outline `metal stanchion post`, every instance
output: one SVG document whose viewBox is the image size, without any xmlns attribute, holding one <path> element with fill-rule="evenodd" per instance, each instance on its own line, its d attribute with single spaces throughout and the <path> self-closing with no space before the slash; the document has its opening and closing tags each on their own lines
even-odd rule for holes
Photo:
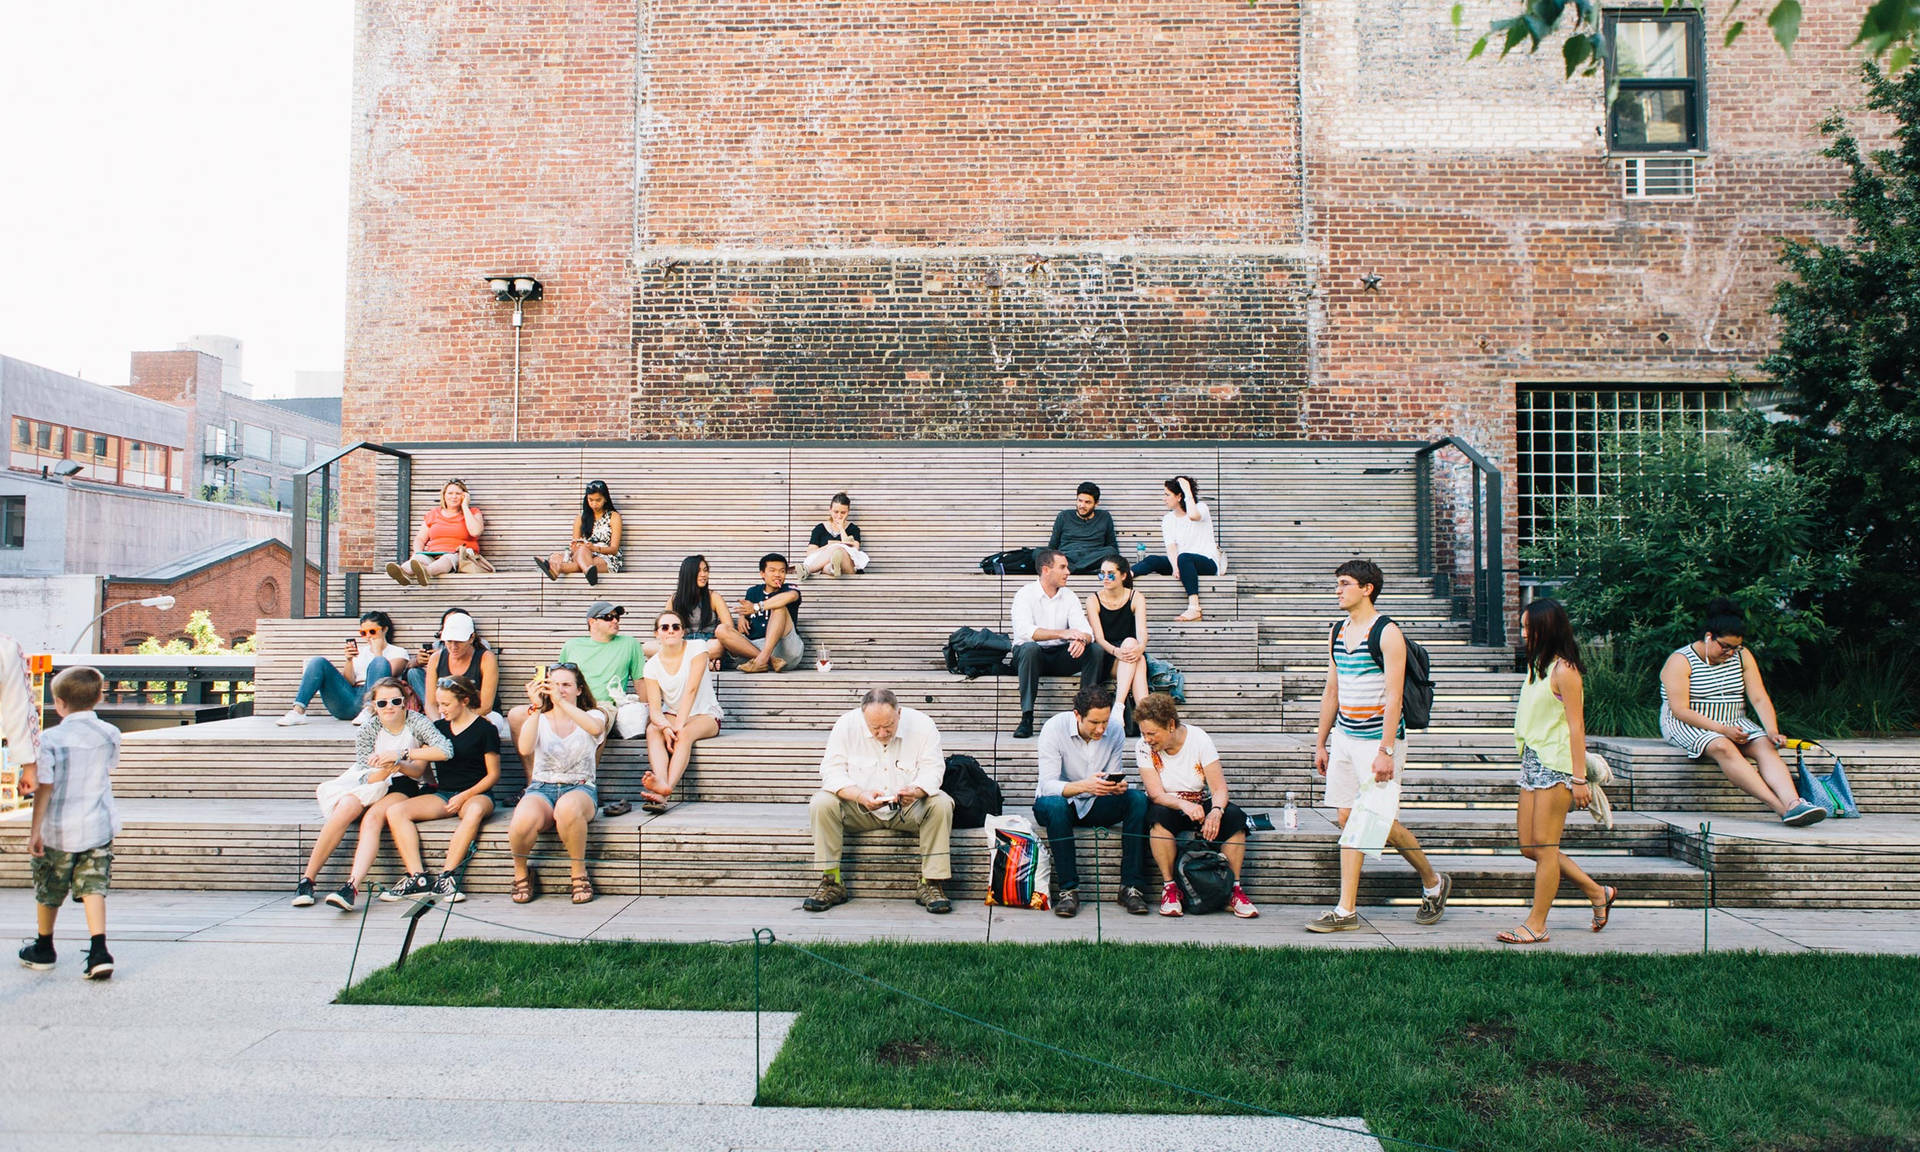
<svg viewBox="0 0 1920 1152">
<path fill-rule="evenodd" d="M 1703 879 L 1702 897 L 1703 917 L 1703 940 L 1702 949 L 1703 955 L 1708 953 L 1710 937 L 1710 916 L 1712 904 L 1710 822 L 1702 822 L 1699 827 L 1701 838 L 1701 848 L 1700 855 Z"/>
<path fill-rule="evenodd" d="M 754 930 L 753 939 L 754 1020 L 754 1078 L 755 1088 L 753 1102 L 757 1107 L 761 1102 L 762 1063 L 761 1058 L 761 956 L 763 943 L 769 945 L 775 942 L 774 932 L 766 927 Z"/>
</svg>

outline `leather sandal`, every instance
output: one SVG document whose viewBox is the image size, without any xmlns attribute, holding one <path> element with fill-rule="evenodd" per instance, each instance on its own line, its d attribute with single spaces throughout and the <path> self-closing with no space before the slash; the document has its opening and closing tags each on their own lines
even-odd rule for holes
<svg viewBox="0 0 1920 1152">
<path fill-rule="evenodd" d="M 1603 902 L 1594 904 L 1593 918 L 1591 928 L 1593 932 L 1598 933 L 1606 927 L 1610 918 L 1610 911 L 1618 897 L 1618 890 L 1612 886 L 1603 886 Z"/>
<path fill-rule="evenodd" d="M 511 899 L 514 904 L 523 904 L 530 903 L 540 895 L 539 883 L 536 875 L 530 872 L 524 877 L 515 879 L 512 884 L 511 893 Z"/>
<path fill-rule="evenodd" d="M 1504 944 L 1525 945 L 1544 943 L 1550 941 L 1550 935 L 1546 933 L 1535 933 L 1525 923 L 1514 929 L 1504 930 L 1496 935 L 1496 940 Z"/>
<path fill-rule="evenodd" d="M 584 876 L 572 877 L 571 884 L 572 893 L 571 898 L 573 904 L 584 904 L 592 901 L 596 894 L 593 886 L 589 878 Z"/>
</svg>

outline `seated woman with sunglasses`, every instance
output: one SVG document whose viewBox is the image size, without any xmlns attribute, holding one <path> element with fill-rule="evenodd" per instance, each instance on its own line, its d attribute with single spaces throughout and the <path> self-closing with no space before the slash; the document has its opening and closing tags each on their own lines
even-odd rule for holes
<svg viewBox="0 0 1920 1152">
<path fill-rule="evenodd" d="M 1086 614 L 1094 640 L 1094 684 L 1101 683 L 1110 674 L 1115 680 L 1114 701 L 1123 708 L 1124 734 L 1131 739 L 1140 736 L 1133 706 L 1150 694 L 1145 646 L 1148 634 L 1146 598 L 1134 588 L 1133 574 L 1119 555 L 1107 555 L 1098 564 L 1098 590 L 1087 598 Z"/>
<path fill-rule="evenodd" d="M 528 785 L 514 811 L 508 834 L 515 872 L 511 896 L 514 903 L 526 904 L 539 896 L 538 875 L 529 869 L 528 858 L 541 831 L 554 827 L 570 861 L 572 903 L 590 902 L 596 896 L 585 866 L 588 825 L 597 813 L 597 753 L 609 723 L 574 663 L 553 664 L 545 677 L 527 684 L 531 721 L 520 725 L 516 747 L 528 770 Z"/>
<path fill-rule="evenodd" d="M 623 566 L 620 550 L 622 538 L 622 518 L 611 497 L 605 481 L 595 480 L 587 483 L 573 539 L 567 552 L 554 552 L 550 557 L 534 557 L 534 563 L 549 580 L 557 579 L 559 575 L 584 572 L 588 584 L 597 585 L 600 573 L 621 571 Z"/>
<path fill-rule="evenodd" d="M 502 742 L 512 740 L 508 724 L 497 708 L 497 694 L 500 675 L 498 657 L 477 634 L 477 628 L 470 614 L 461 608 L 450 608 L 442 614 L 438 643 L 424 646 L 407 673 L 407 679 L 429 720 L 438 720 L 437 693 L 429 693 L 427 686 L 449 676 L 463 677 L 475 686 L 479 700 L 476 710 L 495 728 Z"/>
<path fill-rule="evenodd" d="M 465 899 L 454 877 L 483 823 L 494 809 L 490 791 L 501 776 L 500 734 L 479 711 L 482 701 L 472 682 L 455 674 L 438 679 L 433 697 L 441 717 L 433 726 L 450 744 L 453 754 L 436 768 L 436 790 L 395 803 L 385 813 L 396 849 L 408 873 L 380 898 L 390 902 L 429 893 L 455 903 Z M 461 821 L 449 840 L 439 872 L 430 878 L 424 868 L 417 823 L 457 818 Z"/>
<path fill-rule="evenodd" d="M 353 911 L 359 890 L 376 857 L 388 809 L 406 799 L 433 792 L 429 765 L 449 758 L 452 744 L 422 716 L 406 710 L 404 688 L 397 678 L 385 677 L 373 683 L 371 697 L 378 722 L 362 726 L 357 738 L 354 766 L 340 776 L 323 782 L 315 791 L 324 821 L 297 887 L 293 906 L 312 906 L 318 873 L 354 821 L 361 823 L 349 880 L 324 900 L 342 911 Z"/>
<path fill-rule="evenodd" d="M 696 742 L 718 735 L 723 714 L 714 691 L 715 674 L 709 671 L 707 658 L 710 641 L 686 642 L 682 618 L 672 611 L 660 613 L 656 621 L 657 652 L 646 660 L 643 682 L 648 710 L 647 740 L 650 769 L 643 775 L 643 810 L 656 814 L 666 812 L 666 801 L 685 772 Z"/>
<path fill-rule="evenodd" d="M 308 659 L 292 708 L 275 722 L 280 727 L 307 723 L 307 710 L 316 693 L 333 718 L 364 724 L 372 715 L 365 705 L 369 685 L 408 667 L 410 660 L 407 652 L 392 641 L 393 623 L 385 612 L 371 610 L 361 616 L 357 636 L 347 638 L 343 649 L 349 671 L 343 674 L 329 659 L 318 655 Z"/>
</svg>

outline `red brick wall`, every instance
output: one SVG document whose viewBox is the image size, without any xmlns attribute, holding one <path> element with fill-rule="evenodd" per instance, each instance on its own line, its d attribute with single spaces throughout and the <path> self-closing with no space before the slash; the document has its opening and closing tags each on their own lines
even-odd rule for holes
<svg viewBox="0 0 1920 1152">
<path fill-rule="evenodd" d="M 1516 382 L 1701 381 L 1752 368 L 1765 349 L 1773 235 L 1823 226 L 1800 202 L 1833 186 L 1810 130 L 1830 106 L 1857 101 L 1846 13 L 1810 13 L 1791 62 L 1759 31 L 1727 50 L 1708 24 L 1708 144 L 1694 202 L 1626 203 L 1595 130 L 1605 122 L 1600 79 L 1561 80 L 1558 55 L 1470 64 L 1443 5 L 1364 0 L 1345 5 L 1125 0 L 1105 4 L 924 0 L 882 5 L 800 0 L 539 1 L 504 9 L 413 0 L 363 0 L 358 39 L 346 435 L 374 439 L 504 439 L 511 421 L 512 330 L 478 280 L 486 271 L 531 271 L 546 283 L 546 300 L 528 306 L 522 370 L 521 438 L 993 436 L 1392 437 L 1458 432 L 1510 466 Z M 370 489 L 363 469 L 348 471 L 348 558 L 370 561 Z"/>
<path fill-rule="evenodd" d="M 217 358 L 195 350 L 169 350 L 165 351 L 135 351 L 130 358 L 129 390 L 139 395 L 192 410 L 200 391 L 210 388 L 217 392 L 220 386 L 221 368 Z"/>
<path fill-rule="evenodd" d="M 163 642 L 183 633 L 192 611 L 210 610 L 214 629 L 229 645 L 255 631 L 258 619 L 285 617 L 289 611 L 290 552 L 277 543 L 214 566 L 185 579 L 165 584 L 119 580 L 107 582 L 105 604 L 172 594 L 178 603 L 166 612 L 135 605 L 113 611 L 102 620 L 102 652 L 126 652 L 149 635 Z M 319 579 L 310 566 L 307 578 L 307 604 L 317 603 Z"/>
</svg>

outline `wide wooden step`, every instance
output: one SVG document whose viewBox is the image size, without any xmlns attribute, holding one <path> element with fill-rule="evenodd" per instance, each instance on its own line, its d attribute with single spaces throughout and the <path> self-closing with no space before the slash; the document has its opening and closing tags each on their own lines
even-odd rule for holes
<svg viewBox="0 0 1920 1152">
<path fill-rule="evenodd" d="M 1710 811 L 1750 816 L 1765 816 L 1765 806 L 1729 782 L 1714 761 L 1688 757 L 1684 751 L 1657 740 L 1608 737 L 1591 739 L 1588 746 L 1604 754 L 1624 781 L 1618 791 L 1634 806 L 1658 810 Z M 1920 793 L 1911 786 L 1920 768 L 1920 739 L 1895 740 L 1834 740 L 1824 745 L 1845 764 L 1845 774 L 1863 814 L 1920 813 Z M 1833 771 L 1833 757 L 1809 752 L 1805 763 L 1814 775 Z M 1780 752 L 1791 772 L 1797 760 L 1793 749 Z"/>
</svg>

